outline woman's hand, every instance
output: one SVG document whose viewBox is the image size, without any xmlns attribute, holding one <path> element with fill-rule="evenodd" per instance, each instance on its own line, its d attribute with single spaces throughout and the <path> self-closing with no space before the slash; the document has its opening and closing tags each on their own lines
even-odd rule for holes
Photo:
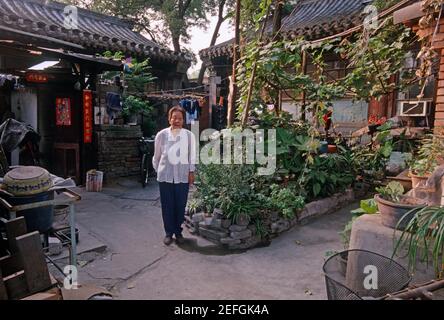
<svg viewBox="0 0 444 320">
<path fill-rule="evenodd" d="M 195 178 L 194 172 L 189 172 L 189 179 L 188 177 L 189 183 L 190 185 L 194 184 Z"/>
</svg>

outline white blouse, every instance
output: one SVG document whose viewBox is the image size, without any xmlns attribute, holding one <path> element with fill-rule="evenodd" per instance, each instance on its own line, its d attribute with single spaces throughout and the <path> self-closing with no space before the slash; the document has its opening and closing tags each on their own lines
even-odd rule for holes
<svg viewBox="0 0 444 320">
<path fill-rule="evenodd" d="M 155 151 L 152 159 L 153 167 L 157 173 L 157 181 L 160 182 L 177 183 L 188 183 L 189 173 L 195 171 L 196 157 L 196 146 L 195 135 L 190 131 L 186 129 L 180 129 L 179 133 L 175 136 L 174 136 L 170 127 L 159 131 L 155 138 Z"/>
</svg>

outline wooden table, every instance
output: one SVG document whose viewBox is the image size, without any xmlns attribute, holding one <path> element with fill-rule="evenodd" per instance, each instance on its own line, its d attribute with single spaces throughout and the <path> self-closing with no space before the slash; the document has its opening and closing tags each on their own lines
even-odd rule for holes
<svg viewBox="0 0 444 320">
<path fill-rule="evenodd" d="M 76 178 L 76 183 L 79 184 L 81 180 L 80 177 L 80 148 L 78 143 L 54 143 L 54 152 L 56 153 L 57 150 L 61 150 L 63 151 L 62 160 L 62 167 L 64 178 L 67 178 L 68 176 L 67 159 L 66 155 L 68 150 L 73 150 L 75 153 Z"/>
</svg>

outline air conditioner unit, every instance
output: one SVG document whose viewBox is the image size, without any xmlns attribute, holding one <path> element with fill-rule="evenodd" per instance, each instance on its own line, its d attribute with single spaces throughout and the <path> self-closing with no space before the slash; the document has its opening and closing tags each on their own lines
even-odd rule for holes
<svg viewBox="0 0 444 320">
<path fill-rule="evenodd" d="M 402 101 L 401 104 L 400 112 L 400 116 L 419 117 L 423 117 L 428 115 L 429 107 L 430 102 L 428 101 L 420 100 L 422 101 Z"/>
</svg>

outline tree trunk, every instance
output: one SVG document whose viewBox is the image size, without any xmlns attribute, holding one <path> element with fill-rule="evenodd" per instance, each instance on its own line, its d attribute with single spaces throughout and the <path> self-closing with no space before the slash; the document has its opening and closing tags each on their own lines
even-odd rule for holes
<svg viewBox="0 0 444 320">
<path fill-rule="evenodd" d="M 218 37 L 218 34 L 221 26 L 224 21 L 225 21 L 226 17 L 223 16 L 223 12 L 226 1 L 227 0 L 221 0 L 219 4 L 218 19 L 217 23 L 215 27 L 211 41 L 209 47 L 214 46 Z M 204 75 L 206 70 L 206 66 L 203 62 L 198 77 L 198 85 L 201 85 L 203 81 Z"/>
<path fill-rule="evenodd" d="M 283 1 L 279 0 L 276 0 L 275 9 L 273 16 L 273 29 L 272 33 L 274 42 L 275 41 L 282 39 L 280 31 L 282 23 L 282 17 Z M 280 89 L 277 89 L 276 98 L 274 102 L 275 110 L 277 116 L 279 116 L 280 111 L 282 108 L 282 93 Z"/>
<path fill-rule="evenodd" d="M 180 35 L 178 35 L 172 34 L 172 39 L 173 47 L 175 52 L 179 52 L 181 51 L 180 44 Z"/>
<path fill-rule="evenodd" d="M 240 39 L 240 20 L 241 4 L 241 0 L 236 0 L 235 21 L 235 38 L 233 46 L 233 60 L 231 84 L 231 90 L 230 91 L 231 95 L 228 103 L 227 122 L 228 127 L 232 126 L 234 122 L 235 104 L 238 89 L 237 86 L 236 71 L 237 73 L 237 61 L 239 57 L 240 49 L 239 51 Z"/>
<path fill-rule="evenodd" d="M 272 33 L 274 37 L 274 39 L 278 39 L 276 38 L 279 37 L 279 34 L 278 34 L 281 28 L 282 18 L 283 1 L 279 0 L 276 1 L 275 11 L 273 17 L 273 31 Z"/>
</svg>

